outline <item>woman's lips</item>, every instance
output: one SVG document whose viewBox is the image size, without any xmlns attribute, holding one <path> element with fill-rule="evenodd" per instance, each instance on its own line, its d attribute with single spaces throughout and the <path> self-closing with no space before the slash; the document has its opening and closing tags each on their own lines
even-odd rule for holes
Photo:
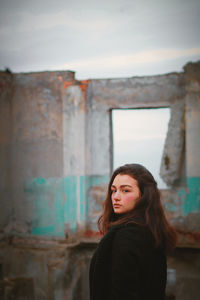
<svg viewBox="0 0 200 300">
<path fill-rule="evenodd" d="M 114 204 L 114 208 L 118 208 L 122 206 L 119 204 Z"/>
</svg>

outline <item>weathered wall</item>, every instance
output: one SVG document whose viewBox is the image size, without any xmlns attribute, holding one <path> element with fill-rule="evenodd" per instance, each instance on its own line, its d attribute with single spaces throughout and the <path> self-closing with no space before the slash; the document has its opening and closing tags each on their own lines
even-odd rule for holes
<svg viewBox="0 0 200 300">
<path fill-rule="evenodd" d="M 6 222 L 10 222 L 12 211 L 12 202 L 10 201 L 11 197 L 11 188 L 10 183 L 11 179 L 10 156 L 11 146 L 10 148 L 11 140 L 11 129 L 12 125 L 11 121 L 12 105 L 12 99 L 13 83 L 12 76 L 3 72 L 1 75 L 1 81 L 0 86 L 1 90 L 0 113 L 0 168 L 1 172 L 0 181 L 1 201 L 0 218 L 0 228 L 4 228 Z"/>
<path fill-rule="evenodd" d="M 198 285 L 200 281 L 199 269 L 193 265 L 200 264 L 200 163 L 198 151 L 200 144 L 200 63 L 186 65 L 184 72 L 150 77 L 136 77 L 125 79 L 108 79 L 81 81 L 75 80 L 73 72 L 50 72 L 19 74 L 0 73 L 0 86 L 1 90 L 0 101 L 0 166 L 1 170 L 0 185 L 1 198 L 0 207 L 0 299 L 17 299 L 84 300 L 88 300 L 88 269 L 90 257 L 96 245 L 98 235 L 96 223 L 105 194 L 106 185 L 112 170 L 112 128 L 111 113 L 112 109 L 134 108 L 171 107 L 171 116 L 161 166 L 161 175 L 170 188 L 162 191 L 162 200 L 168 217 L 175 225 L 179 231 L 179 249 L 169 260 L 169 267 L 175 279 L 168 283 L 168 292 L 172 291 L 178 300 L 186 300 L 193 294 L 193 299 L 199 299 Z M 193 292 L 187 293 L 183 292 L 188 288 L 192 277 L 195 281 Z M 181 279 L 184 283 L 184 287 L 179 283 Z M 176 289 L 172 286 L 176 280 Z M 191 261 L 191 268 L 187 261 Z M 184 275 L 180 274 L 184 269 Z"/>
</svg>

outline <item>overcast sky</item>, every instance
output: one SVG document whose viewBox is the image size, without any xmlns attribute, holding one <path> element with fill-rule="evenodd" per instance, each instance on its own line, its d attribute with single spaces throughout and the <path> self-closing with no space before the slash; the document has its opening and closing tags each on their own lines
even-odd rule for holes
<svg viewBox="0 0 200 300">
<path fill-rule="evenodd" d="M 183 67 L 187 62 L 200 60 L 200 0 L 53 0 L 0 0 L 0 69 L 8 68 L 13 72 L 72 70 L 76 72 L 76 79 L 105 78 L 127 77 L 149 75 L 162 74 L 176 71 L 181 72 Z M 124 111 L 120 117 L 120 112 L 116 113 L 113 121 L 115 126 L 114 139 L 115 144 L 114 155 L 114 166 L 127 162 L 123 160 L 140 162 L 150 168 L 162 187 L 163 183 L 158 175 L 170 111 L 169 110 L 145 112 L 144 110 L 136 113 Z M 137 117 L 144 118 L 144 122 L 137 121 Z M 145 127 L 137 126 L 142 123 Z M 155 126 L 155 119 L 159 126 Z M 152 131 L 156 135 L 152 137 Z"/>
<path fill-rule="evenodd" d="M 189 61 L 196 61 L 200 59 L 200 0 L 194 0 L 89 0 L 11 0 L 0 0 L 0 69 L 9 68 L 14 72 L 23 72 L 53 70 L 75 70 L 77 79 L 125 77 L 160 74 L 182 70 L 183 65 Z"/>
</svg>

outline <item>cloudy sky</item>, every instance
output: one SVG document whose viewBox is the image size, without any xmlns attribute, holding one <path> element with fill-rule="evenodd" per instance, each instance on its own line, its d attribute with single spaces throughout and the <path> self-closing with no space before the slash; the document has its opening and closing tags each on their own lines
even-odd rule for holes
<svg viewBox="0 0 200 300">
<path fill-rule="evenodd" d="M 72 70 L 76 72 L 76 79 L 129 77 L 136 76 L 162 74 L 176 71 L 180 72 L 187 62 L 200 60 L 200 0 L 194 0 L 49 0 L 0 0 L 0 70 L 8 68 L 13 72 L 19 72 L 67 70 Z M 135 161 L 142 163 L 151 170 L 161 186 L 164 184 L 159 177 L 160 162 L 170 114 L 169 110 L 136 111 L 132 113 L 127 111 L 113 113 L 114 133 L 114 165 Z"/>
<path fill-rule="evenodd" d="M 196 61 L 200 59 L 200 0 L 194 0 L 89 0 L 0 0 L 0 69 L 9 68 L 14 72 L 23 72 L 53 70 L 75 70 L 77 79 L 125 77 L 160 74 L 182 70 L 182 66 L 189 61 Z"/>
</svg>

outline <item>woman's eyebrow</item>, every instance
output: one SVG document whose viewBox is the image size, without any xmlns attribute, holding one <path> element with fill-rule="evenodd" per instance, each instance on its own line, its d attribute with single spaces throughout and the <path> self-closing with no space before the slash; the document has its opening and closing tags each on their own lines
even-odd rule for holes
<svg viewBox="0 0 200 300">
<path fill-rule="evenodd" d="M 125 184 L 124 185 L 120 185 L 120 187 L 133 187 L 131 185 Z M 111 187 L 112 188 L 116 188 L 113 184 Z"/>
<path fill-rule="evenodd" d="M 123 185 L 119 186 L 121 187 L 133 187 L 131 185 L 125 184 Z"/>
</svg>

